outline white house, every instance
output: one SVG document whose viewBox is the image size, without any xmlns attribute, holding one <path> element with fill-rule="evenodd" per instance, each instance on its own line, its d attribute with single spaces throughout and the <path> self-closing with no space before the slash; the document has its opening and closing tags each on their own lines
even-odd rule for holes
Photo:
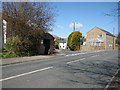
<svg viewBox="0 0 120 90">
<path fill-rule="evenodd" d="M 58 44 L 59 43 L 58 47 L 60 48 L 58 49 L 67 49 L 67 40 L 57 40 Z"/>
<path fill-rule="evenodd" d="M 83 44 L 85 47 L 86 43 L 86 38 L 84 38 L 83 40 Z"/>
</svg>

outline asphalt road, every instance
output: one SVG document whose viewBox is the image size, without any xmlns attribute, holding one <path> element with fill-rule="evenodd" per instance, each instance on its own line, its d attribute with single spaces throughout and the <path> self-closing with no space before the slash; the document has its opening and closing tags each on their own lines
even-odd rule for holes
<svg viewBox="0 0 120 90">
<path fill-rule="evenodd" d="M 3 73 L 2 74 L 2 79 L 0 79 L 0 82 L 2 82 L 2 87 L 5 88 L 105 88 L 105 87 L 113 76 L 116 71 L 118 67 L 118 51 L 102 51 L 100 52 L 78 52 L 66 55 L 67 56 L 61 56 L 54 58 L 47 59 L 34 61 L 21 63 L 17 64 L 10 65 L 4 66 L 2 68 Z"/>
</svg>

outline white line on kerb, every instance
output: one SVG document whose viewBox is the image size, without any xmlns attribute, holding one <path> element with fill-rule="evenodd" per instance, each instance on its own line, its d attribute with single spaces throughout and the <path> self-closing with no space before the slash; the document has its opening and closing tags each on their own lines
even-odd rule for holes
<svg viewBox="0 0 120 90">
<path fill-rule="evenodd" d="M 48 67 L 46 68 L 45 68 L 33 71 L 21 74 L 9 77 L 8 78 L 0 79 L 0 81 L 3 81 L 15 78 L 27 75 L 32 74 L 38 72 L 40 72 L 46 70 L 54 68 L 52 67 Z"/>
<path fill-rule="evenodd" d="M 110 81 L 106 86 L 104 90 L 107 90 L 113 80 L 117 74 L 120 70 L 119 68 L 115 73 L 113 77 L 112 77 Z"/>
<path fill-rule="evenodd" d="M 115 73 L 113 77 L 112 77 L 110 81 L 106 86 L 104 90 L 107 90 L 113 80 L 117 74 L 120 70 L 119 68 Z"/>
<path fill-rule="evenodd" d="M 83 60 L 86 58 L 81 58 L 83 59 L 80 59 L 68 62 L 66 63 L 68 64 L 76 62 L 80 62 L 78 61 Z"/>
</svg>

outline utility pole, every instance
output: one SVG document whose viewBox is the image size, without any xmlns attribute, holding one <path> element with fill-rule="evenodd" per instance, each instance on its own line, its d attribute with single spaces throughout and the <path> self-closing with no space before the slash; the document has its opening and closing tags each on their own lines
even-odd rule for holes
<svg viewBox="0 0 120 90">
<path fill-rule="evenodd" d="M 106 49 L 106 32 L 105 34 L 105 51 Z"/>
<path fill-rule="evenodd" d="M 75 31 L 75 22 L 74 24 L 74 33 Z"/>
<path fill-rule="evenodd" d="M 115 44 L 114 39 L 114 26 L 113 29 L 113 51 L 114 49 L 114 42 Z"/>
</svg>

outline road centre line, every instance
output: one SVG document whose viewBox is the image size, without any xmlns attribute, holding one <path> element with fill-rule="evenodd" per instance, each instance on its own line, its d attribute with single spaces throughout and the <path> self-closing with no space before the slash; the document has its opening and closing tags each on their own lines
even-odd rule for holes
<svg viewBox="0 0 120 90">
<path fill-rule="evenodd" d="M 100 55 L 93 55 L 95 56 L 90 56 L 92 57 L 96 57 Z"/>
<path fill-rule="evenodd" d="M 29 72 L 17 75 L 6 78 L 2 79 L 0 79 L 0 81 L 3 81 L 15 78 L 27 75 L 39 72 L 44 71 L 50 69 L 54 68 L 53 67 L 52 65 L 51 67 L 49 67 L 41 69 L 36 70 Z"/>
<path fill-rule="evenodd" d="M 101 52 L 105 50 L 99 50 L 101 51 L 97 51 L 89 52 L 81 53 L 69 54 L 65 56 L 74 56 L 82 54 L 87 54 L 92 53 Z"/>
<path fill-rule="evenodd" d="M 74 63 L 74 62 L 78 62 L 85 59 L 86 58 L 81 58 L 83 59 L 80 59 L 72 61 L 67 62 L 67 64 Z M 96 57 L 100 55 L 93 55 L 95 56 L 90 56 L 92 57 Z"/>
<path fill-rule="evenodd" d="M 78 62 L 85 59 L 86 58 L 81 58 L 83 59 L 80 59 L 72 61 L 67 62 L 67 64 L 74 63 L 74 62 Z"/>
<path fill-rule="evenodd" d="M 74 54 L 70 54 L 65 56 L 74 56 L 82 54 L 87 54 L 85 53 L 78 53 Z"/>
</svg>

